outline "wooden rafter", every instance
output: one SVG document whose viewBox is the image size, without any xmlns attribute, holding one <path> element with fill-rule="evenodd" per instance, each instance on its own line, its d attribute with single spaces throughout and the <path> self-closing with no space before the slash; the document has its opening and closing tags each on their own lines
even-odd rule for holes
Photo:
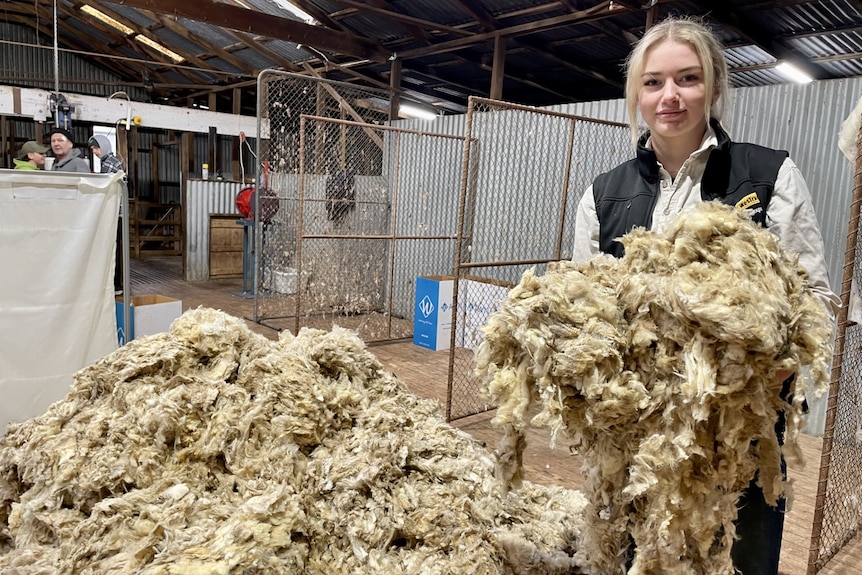
<svg viewBox="0 0 862 575">
<path fill-rule="evenodd" d="M 46 37 L 53 37 L 53 30 L 48 27 L 53 19 L 53 14 L 48 8 L 37 5 L 33 7 L 28 5 L 26 10 L 20 10 L 19 5 L 11 4 L 4 8 L 6 21 L 18 23 L 33 28 Z M 84 52 L 89 52 L 92 48 L 79 41 L 80 36 L 75 29 L 68 25 L 66 21 L 69 17 L 68 12 L 62 12 L 58 16 L 57 28 L 62 34 L 65 44 L 73 50 Z M 103 55 L 98 55 L 100 63 L 120 78 L 129 79 L 129 68 L 121 65 L 111 59 L 112 55 L 120 55 L 107 46 Z"/>
<path fill-rule="evenodd" d="M 387 9 L 370 4 L 362 3 L 351 0 L 336 0 L 338 3 L 355 8 L 364 12 L 372 13 L 382 15 L 400 23 L 406 23 L 418 26 L 422 26 L 433 30 L 437 30 L 458 36 L 468 36 L 472 33 L 460 28 L 448 26 L 443 24 L 406 15 Z"/>
<path fill-rule="evenodd" d="M 122 33 L 118 30 L 85 13 L 80 9 L 85 5 L 93 7 L 117 21 L 135 32 L 161 44 L 160 39 L 150 31 L 127 19 L 121 15 L 99 4 L 88 1 L 81 1 L 72 3 L 72 9 L 62 8 L 67 15 L 85 21 L 91 26 L 99 29 L 108 36 L 119 39 L 122 43 L 134 51 L 153 60 L 154 64 L 163 63 L 169 63 L 169 59 L 160 53 L 147 47 Z M 172 50 L 198 66 L 207 67 L 205 63 L 197 60 L 194 55 L 182 53 L 178 48 Z M 195 82 L 199 81 L 199 77 L 185 70 L 179 69 L 174 71 L 182 75 L 191 81 Z M 154 73 L 159 74 L 157 68 Z"/>
<path fill-rule="evenodd" d="M 171 14 L 221 27 L 315 46 L 319 49 L 380 62 L 386 61 L 390 55 L 387 51 L 377 44 L 340 31 L 318 26 L 313 26 L 287 18 L 269 15 L 263 18 L 259 12 L 211 0 L 197 0 L 193 2 L 176 2 L 176 0 L 117 0 L 115 3 L 166 14 Z"/>
<path fill-rule="evenodd" d="M 488 13 L 479 13 L 485 21 L 482 26 L 496 32 L 505 37 L 514 36 L 517 45 L 524 46 L 533 51 L 538 52 L 560 64 L 581 74 L 615 87 L 620 88 L 622 82 L 618 79 L 610 78 L 592 68 L 581 66 L 576 64 L 553 48 L 523 37 L 518 37 L 512 28 L 519 28 L 522 33 L 529 33 L 543 26 L 542 22 L 533 23 L 536 27 L 531 25 L 503 28 Z M 540 88 L 553 94 L 560 95 L 556 89 L 543 86 L 531 79 L 527 78 L 523 75 L 516 75 L 510 70 L 506 70 L 504 74 L 529 86 Z M 595 12 L 596 8 L 586 8 L 573 12 L 571 16 L 582 16 L 586 19 Z M 476 9 L 475 2 L 467 0 L 459 0 L 459 4 L 465 7 L 472 14 Z M 492 32 L 474 35 L 472 39 L 480 36 L 495 37 L 499 35 Z M 602 20 L 588 20 L 592 24 Z M 560 17 L 549 19 L 559 22 Z M 409 58 L 413 52 L 411 51 L 405 56 Z M 432 50 L 440 44 L 431 47 Z"/>
<path fill-rule="evenodd" d="M 426 44 L 430 44 L 430 37 L 425 26 L 415 22 L 405 22 L 407 21 L 401 23 L 405 29 L 410 35 L 421 43 Z M 389 12 L 396 12 L 387 0 L 368 0 L 368 4 L 373 7 L 386 10 Z"/>
<path fill-rule="evenodd" d="M 462 7 L 462 9 L 478 22 L 479 26 L 486 31 L 497 30 L 499 27 L 493 15 L 486 10 L 483 6 L 474 0 L 456 0 L 456 3 Z"/>
<path fill-rule="evenodd" d="M 297 72 L 301 71 L 301 67 L 268 48 L 263 39 L 259 39 L 249 34 L 235 31 L 226 30 L 225 32 L 237 40 L 239 44 L 225 48 L 226 51 L 230 52 L 241 47 L 250 49 L 272 62 L 274 66 L 279 67 L 292 72 Z"/>
<path fill-rule="evenodd" d="M 469 45 L 490 40 L 499 35 L 510 37 L 534 33 L 577 22 L 582 23 L 606 18 L 612 15 L 607 9 L 612 0 L 607 0 L 590 9 L 561 16 L 552 17 L 538 21 L 513 26 L 490 32 L 475 34 L 470 37 L 439 43 L 429 47 L 406 51 L 398 54 L 399 57 L 407 59 L 433 54 L 438 54 L 461 49 Z"/>
<path fill-rule="evenodd" d="M 175 20 L 162 14 L 146 11 L 143 12 L 161 25 L 184 38 L 204 48 L 213 56 L 219 57 L 238 69 L 249 75 L 255 76 L 259 72 L 255 68 L 246 62 L 220 47 L 215 45 L 184 27 Z M 199 58 L 201 66 L 208 66 L 205 58 L 202 54 Z"/>
<path fill-rule="evenodd" d="M 72 18 L 86 20 L 89 25 L 99 30 L 108 37 L 114 39 L 118 44 L 127 46 L 146 59 L 151 59 L 154 55 L 146 50 L 137 42 L 132 41 L 117 30 L 93 18 L 84 18 L 79 8 L 81 3 L 70 8 L 58 3 L 61 14 L 58 18 L 58 26 L 60 34 L 60 38 L 64 44 L 71 46 L 79 45 L 80 32 L 75 28 L 66 24 L 65 20 Z M 122 53 L 118 52 L 111 45 L 106 45 L 99 50 L 94 57 L 105 64 L 121 78 L 130 78 L 128 67 L 115 63 L 115 58 L 125 58 Z M 172 81 L 169 77 L 154 70 L 152 74 L 162 82 L 168 83 Z M 85 50 L 93 52 L 93 45 L 86 46 Z M 49 19 L 53 17 L 46 9 L 45 14 Z M 185 76 L 189 80 L 195 80 L 190 76 Z"/>
<path fill-rule="evenodd" d="M 335 30 L 346 31 L 339 21 L 331 18 L 328 14 L 307 0 L 291 0 L 293 4 L 294 4 L 300 8 L 324 26 Z"/>
</svg>

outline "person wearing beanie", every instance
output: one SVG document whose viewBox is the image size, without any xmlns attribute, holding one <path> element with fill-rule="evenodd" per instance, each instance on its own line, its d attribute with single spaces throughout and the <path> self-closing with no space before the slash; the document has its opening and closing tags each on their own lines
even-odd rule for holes
<svg viewBox="0 0 862 575">
<path fill-rule="evenodd" d="M 89 163 L 80 151 L 74 148 L 74 140 L 70 130 L 58 127 L 54 127 L 50 133 L 50 143 L 55 159 L 52 169 L 54 171 L 76 172 L 83 173 L 91 173 Z"/>
<path fill-rule="evenodd" d="M 99 157 L 101 166 L 100 173 L 114 173 L 123 170 L 123 162 L 113 153 L 111 142 L 106 136 L 100 134 L 89 137 L 88 145 L 92 151 L 94 156 Z"/>
<path fill-rule="evenodd" d="M 22 146 L 17 158 L 13 160 L 15 165 L 14 169 L 31 170 L 39 170 L 44 169 L 45 159 L 46 154 L 49 150 L 49 148 L 40 144 L 35 141 L 28 141 Z"/>
</svg>

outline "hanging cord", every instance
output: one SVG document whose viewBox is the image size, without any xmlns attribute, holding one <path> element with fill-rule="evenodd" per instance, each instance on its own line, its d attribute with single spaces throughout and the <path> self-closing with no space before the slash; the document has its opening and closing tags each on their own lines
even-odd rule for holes
<svg viewBox="0 0 862 575">
<path fill-rule="evenodd" d="M 60 90 L 59 85 L 59 67 L 58 44 L 58 29 L 57 6 L 57 1 L 54 0 L 53 5 L 53 34 L 54 38 L 53 40 L 54 62 L 54 84 L 55 94 L 59 95 Z M 59 128 L 59 118 L 60 114 L 55 113 L 55 126 Z"/>
<path fill-rule="evenodd" d="M 132 119 L 131 106 L 132 102 L 128 94 L 124 91 L 116 91 L 109 96 L 107 100 L 110 100 L 118 97 L 122 97 L 126 99 L 127 103 L 126 117 L 118 119 L 115 123 L 115 139 L 119 144 L 117 133 L 118 135 L 120 125 L 124 123 L 125 125 L 125 129 L 127 136 L 130 132 Z M 124 162 L 124 170 L 128 172 L 128 166 L 127 149 L 121 153 L 118 146 L 116 152 L 118 157 Z M 128 140 L 127 144 L 126 148 L 128 148 Z"/>
<path fill-rule="evenodd" d="M 36 22 L 36 26 L 35 30 L 40 30 L 40 16 L 39 12 L 38 5 L 39 0 L 34 0 L 34 11 Z M 37 46 L 41 44 L 41 40 L 40 35 L 36 31 L 35 37 Z"/>
<path fill-rule="evenodd" d="M 250 154 L 257 160 L 257 156 L 251 146 L 248 142 L 245 133 L 241 130 L 240 135 L 241 146 L 244 144 L 248 149 Z M 242 149 L 240 149 L 239 159 L 240 163 L 241 173 L 241 182 L 245 185 L 245 175 L 243 158 Z"/>
</svg>

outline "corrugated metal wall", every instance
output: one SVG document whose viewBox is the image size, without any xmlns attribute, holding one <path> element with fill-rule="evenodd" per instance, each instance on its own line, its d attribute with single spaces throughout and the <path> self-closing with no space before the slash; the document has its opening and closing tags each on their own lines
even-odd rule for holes
<svg viewBox="0 0 862 575">
<path fill-rule="evenodd" d="M 787 84 L 733 89 L 724 123 L 733 139 L 788 150 L 806 178 L 821 225 L 832 288 L 838 292 L 840 286 L 847 230 L 847 214 L 853 181 L 850 166 L 837 147 L 837 136 L 843 121 L 850 113 L 862 94 L 862 78 L 813 82 L 806 85 Z M 566 112 L 615 121 L 626 121 L 624 99 L 610 101 L 581 103 L 555 108 Z"/>
<path fill-rule="evenodd" d="M 241 217 L 238 212 L 235 203 L 236 196 L 244 185 L 239 182 L 188 179 L 187 184 L 187 202 L 184 207 L 185 227 L 184 279 L 188 281 L 207 280 L 209 276 L 209 260 L 210 214 L 237 214 L 237 219 Z"/>
<path fill-rule="evenodd" d="M 842 156 L 837 146 L 837 136 L 843 121 L 851 111 L 862 94 L 862 78 L 820 81 L 801 86 L 788 84 L 733 89 L 724 123 L 735 140 L 746 141 L 788 150 L 806 178 L 821 225 L 832 286 L 837 292 L 840 285 L 847 230 L 847 212 L 852 185 L 852 175 L 849 164 Z M 566 113 L 619 122 L 627 122 L 624 99 L 578 103 L 547 108 Z M 443 116 L 431 122 L 416 120 L 397 122 L 397 126 L 463 136 L 466 116 Z M 509 203 L 517 205 L 517 197 L 511 197 Z"/>
<path fill-rule="evenodd" d="M 806 178 L 819 219 L 825 247 L 825 254 L 833 290 L 839 291 L 846 245 L 847 217 L 853 182 L 850 166 L 837 147 L 837 135 L 845 118 L 849 115 L 862 93 L 862 78 L 812 82 L 806 85 L 787 84 L 762 87 L 737 88 L 732 91 L 724 123 L 734 139 L 788 150 Z M 624 99 L 577 103 L 549 108 L 555 111 L 613 121 L 627 122 Z M 445 116 L 431 122 L 416 120 L 398 122 L 397 126 L 456 135 L 464 134 L 466 116 Z M 822 433 L 825 421 L 825 401 L 815 401 L 809 418 L 807 432 Z M 511 191 L 508 198 L 501 198 L 500 209 L 526 209 L 515 192 Z M 520 157 L 500 158 L 500 162 L 521 161 Z"/>
<path fill-rule="evenodd" d="M 851 167 L 837 146 L 837 137 L 844 119 L 851 113 L 862 92 L 862 79 L 818 81 L 804 86 L 786 85 L 739 89 L 735 91 L 731 113 L 728 124 L 732 136 L 737 139 L 788 150 L 806 178 L 820 222 L 832 288 L 836 293 L 840 292 L 847 238 L 849 206 L 852 194 L 853 178 Z M 806 423 L 805 432 L 821 435 L 824 431 L 826 416 L 826 396 L 820 399 L 811 401 L 811 412 Z"/>
</svg>

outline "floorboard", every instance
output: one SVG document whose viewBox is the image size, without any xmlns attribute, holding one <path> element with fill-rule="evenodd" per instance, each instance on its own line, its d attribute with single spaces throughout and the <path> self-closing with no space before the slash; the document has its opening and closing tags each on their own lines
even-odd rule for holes
<svg viewBox="0 0 862 575">
<path fill-rule="evenodd" d="M 133 260 L 130 270 L 132 295 L 158 294 L 182 300 L 184 310 L 204 306 L 222 310 L 245 320 L 253 331 L 270 338 L 278 338 L 278 331 L 254 321 L 254 299 L 242 296 L 242 279 L 225 279 L 197 282 L 182 282 L 182 262 L 178 257 Z M 794 486 L 794 500 L 786 518 L 780 568 L 781 575 L 806 575 L 818 479 L 822 440 L 818 436 L 802 435 L 801 444 L 806 463 L 803 469 L 791 468 L 789 474 Z M 416 394 L 439 400 L 445 406 L 447 391 L 448 351 L 435 352 L 402 341 L 389 344 L 370 344 L 369 348 L 385 366 Z M 527 436 L 527 450 L 524 458 L 525 478 L 536 483 L 558 485 L 576 489 L 581 487 L 580 459 L 571 452 L 563 439 L 558 440 L 555 448 L 550 448 L 550 434 L 545 429 L 530 429 Z M 862 535 L 858 535 L 821 569 L 820 575 L 854 575 L 862 573 Z M 493 450 L 499 440 L 500 432 L 492 423 L 493 413 L 476 415 L 455 423 Z"/>
</svg>

